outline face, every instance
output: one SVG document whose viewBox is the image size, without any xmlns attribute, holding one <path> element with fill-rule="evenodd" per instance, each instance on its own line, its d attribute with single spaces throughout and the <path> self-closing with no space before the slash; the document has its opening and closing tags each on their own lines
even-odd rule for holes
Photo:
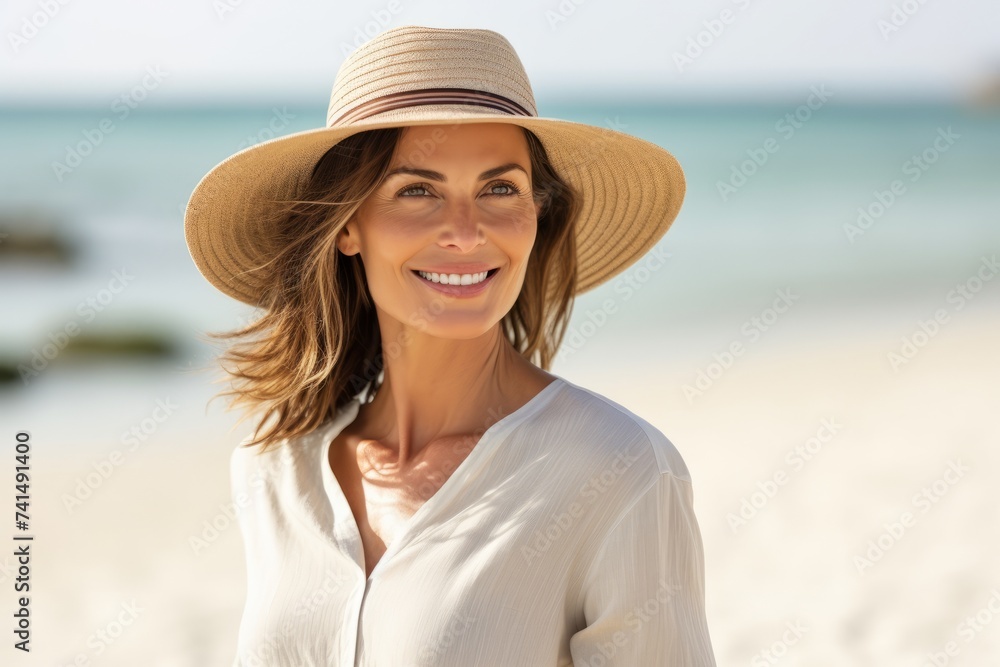
<svg viewBox="0 0 1000 667">
<path fill-rule="evenodd" d="M 483 334 L 502 319 L 519 296 L 536 233 L 539 208 L 533 200 L 531 186 L 531 166 L 527 141 L 519 126 L 497 123 L 405 127 L 390 164 L 388 176 L 365 201 L 338 236 L 338 249 L 346 255 L 360 254 L 381 323 L 386 316 L 435 336 L 470 339 Z M 416 271 L 438 273 L 437 281 L 452 282 L 440 274 L 459 274 L 462 284 L 480 280 L 485 271 L 490 270 L 485 283 L 454 286 L 430 282 Z"/>
</svg>

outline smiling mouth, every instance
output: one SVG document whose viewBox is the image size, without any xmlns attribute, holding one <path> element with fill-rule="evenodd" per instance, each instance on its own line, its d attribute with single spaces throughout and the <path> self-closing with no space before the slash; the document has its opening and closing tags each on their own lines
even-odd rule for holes
<svg viewBox="0 0 1000 667">
<path fill-rule="evenodd" d="M 487 274 L 484 280 L 488 279 L 494 275 L 498 270 L 499 272 L 499 267 L 490 269 L 486 272 Z M 419 278 L 426 280 L 423 276 L 420 275 L 422 271 L 416 270 L 411 270 L 412 273 Z M 451 283 L 441 283 L 444 284 L 451 285 Z M 433 272 L 422 272 L 425 273 L 435 273 Z M 461 285 L 452 285 L 457 287 Z M 461 273 L 457 275 L 462 275 Z"/>
</svg>

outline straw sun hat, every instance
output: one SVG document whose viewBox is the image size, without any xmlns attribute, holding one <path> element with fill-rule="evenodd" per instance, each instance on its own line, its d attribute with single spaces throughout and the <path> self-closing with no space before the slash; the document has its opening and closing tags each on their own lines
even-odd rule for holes
<svg viewBox="0 0 1000 667">
<path fill-rule="evenodd" d="M 194 263 L 207 280 L 226 295 L 259 307 L 260 279 L 253 269 L 268 262 L 276 250 L 268 244 L 265 212 L 274 200 L 295 199 L 303 190 L 317 161 L 337 142 L 362 130 L 415 125 L 488 122 L 516 124 L 531 131 L 540 139 L 555 170 L 581 193 L 582 201 L 577 225 L 578 294 L 604 283 L 634 263 L 662 238 L 679 212 L 685 192 L 685 177 L 675 157 L 655 144 L 612 129 L 538 116 L 531 86 L 518 55 L 505 37 L 491 30 L 401 26 L 384 31 L 355 50 L 339 67 L 329 103 L 326 127 L 298 132 L 247 147 L 221 162 L 202 178 L 191 195 L 185 214 L 185 238 Z"/>
</svg>

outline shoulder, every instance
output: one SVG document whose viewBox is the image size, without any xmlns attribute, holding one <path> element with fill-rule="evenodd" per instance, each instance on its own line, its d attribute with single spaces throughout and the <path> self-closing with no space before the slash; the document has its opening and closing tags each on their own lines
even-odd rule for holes
<svg viewBox="0 0 1000 667">
<path fill-rule="evenodd" d="M 572 438 L 574 454 L 602 458 L 610 454 L 628 456 L 641 464 L 637 467 L 647 473 L 651 480 L 665 473 L 690 482 L 689 470 L 680 451 L 664 433 L 645 419 L 624 406 L 597 392 L 564 380 L 565 386 L 553 402 L 553 409 L 543 414 L 543 418 L 558 421 L 562 431 Z"/>
<path fill-rule="evenodd" d="M 263 449 L 261 445 L 248 445 L 253 439 L 253 434 L 246 436 L 232 451 L 230 457 L 230 473 L 234 493 L 264 486 L 281 484 L 301 478 L 317 468 L 315 462 L 319 454 L 319 450 L 332 423 L 332 417 L 310 432 L 291 437 L 282 438 Z"/>
</svg>

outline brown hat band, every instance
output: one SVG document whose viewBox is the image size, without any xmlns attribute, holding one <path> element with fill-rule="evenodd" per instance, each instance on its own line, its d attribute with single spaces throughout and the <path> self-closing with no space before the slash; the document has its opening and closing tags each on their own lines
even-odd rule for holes
<svg viewBox="0 0 1000 667">
<path fill-rule="evenodd" d="M 482 106 L 505 112 L 510 115 L 529 116 L 533 115 L 521 106 L 504 96 L 479 90 L 460 88 L 431 88 L 419 90 L 404 91 L 387 95 L 369 100 L 355 107 L 330 123 L 329 127 L 352 123 L 367 117 L 380 113 L 406 107 L 439 104 L 457 104 Z"/>
</svg>

